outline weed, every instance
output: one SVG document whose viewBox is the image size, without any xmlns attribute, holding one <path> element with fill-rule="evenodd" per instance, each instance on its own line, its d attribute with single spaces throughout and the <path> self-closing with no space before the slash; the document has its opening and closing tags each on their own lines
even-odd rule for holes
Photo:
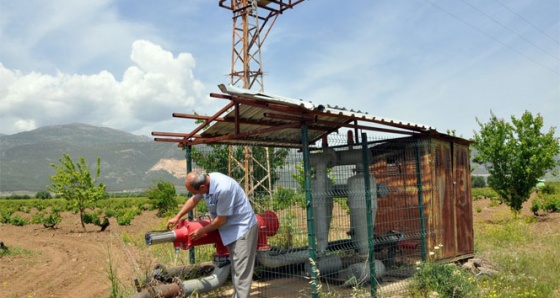
<svg viewBox="0 0 560 298">
<path fill-rule="evenodd" d="M 435 249 L 429 253 L 429 260 L 425 262 L 417 262 L 417 270 L 410 285 L 410 291 L 416 296 L 426 297 L 430 296 L 445 297 L 475 297 L 477 293 L 476 285 L 470 274 L 454 264 L 440 263 L 436 262 L 437 256 L 441 251 L 442 246 L 441 244 L 433 248 Z"/>
</svg>

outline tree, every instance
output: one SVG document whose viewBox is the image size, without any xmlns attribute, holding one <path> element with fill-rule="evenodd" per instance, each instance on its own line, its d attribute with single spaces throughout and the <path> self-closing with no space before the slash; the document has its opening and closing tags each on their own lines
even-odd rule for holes
<svg viewBox="0 0 560 298">
<path fill-rule="evenodd" d="M 56 169 L 56 174 L 49 177 L 53 184 L 46 187 L 52 192 L 70 202 L 73 208 L 76 208 L 79 212 L 81 224 L 85 232 L 84 215 L 86 209 L 94 207 L 94 203 L 105 196 L 105 190 L 106 186 L 102 183 L 97 184 L 97 180 L 100 175 L 100 157 L 97 158 L 96 169 L 95 173 L 93 177 L 84 158 L 81 156 L 79 162 L 75 164 L 69 155 L 64 152 L 63 158 L 59 159 L 61 165 L 52 164 L 50 165 Z"/>
<path fill-rule="evenodd" d="M 490 174 L 488 185 L 500 195 L 500 200 L 511 208 L 514 213 L 518 214 L 522 207 L 522 204 L 528 200 L 531 192 L 539 179 L 545 175 L 549 170 L 553 170 L 560 162 L 556 161 L 555 157 L 560 151 L 560 138 L 554 137 L 555 127 L 551 127 L 547 133 L 540 132 L 543 126 L 543 118 L 538 113 L 536 117 L 526 110 L 519 120 L 512 115 L 510 123 L 498 118 L 491 112 L 490 122 L 484 124 L 477 120 L 481 129 L 479 133 L 475 133 L 473 146 L 478 150 L 478 154 L 473 158 L 474 162 L 485 166 Z"/>
<path fill-rule="evenodd" d="M 175 212 L 178 203 L 176 198 L 177 196 L 175 186 L 171 182 L 161 181 L 154 181 L 154 185 L 145 192 L 148 198 L 152 203 L 152 204 L 158 211 L 157 216 L 161 217 L 165 215 L 170 212 Z"/>
</svg>

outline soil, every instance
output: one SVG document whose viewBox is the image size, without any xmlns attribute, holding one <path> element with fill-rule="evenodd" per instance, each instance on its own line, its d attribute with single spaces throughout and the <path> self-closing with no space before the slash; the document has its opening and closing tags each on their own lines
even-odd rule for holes
<svg viewBox="0 0 560 298">
<path fill-rule="evenodd" d="M 128 226 L 120 226 L 112 219 L 110 226 L 103 232 L 99 232 L 99 227 L 88 225 L 87 232 L 83 232 L 76 214 L 64 213 L 62 223 L 55 229 L 47 229 L 40 225 L 13 226 L 8 224 L 0 224 L 0 240 L 9 250 L 19 250 L 17 254 L 0 256 L 0 297 L 106 297 L 110 297 L 111 287 L 109 270 L 112 265 L 119 280 L 131 288 L 132 280 L 142 275 L 143 264 L 150 263 L 156 264 L 157 260 L 146 260 L 146 253 L 136 245 L 124 244 L 122 235 L 142 235 L 147 231 L 163 226 L 165 220 L 156 216 L 154 211 L 149 211 L 136 216 Z M 511 216 L 508 207 L 504 205 L 492 207 L 489 200 L 478 200 L 473 202 L 473 215 L 475 221 L 490 221 Z M 560 214 L 556 213 L 540 217 L 532 226 L 536 230 L 542 231 L 559 230 Z M 528 209 L 529 201 L 521 215 L 534 216 Z M 254 291 L 253 296 L 258 296 L 258 291 Z"/>
</svg>

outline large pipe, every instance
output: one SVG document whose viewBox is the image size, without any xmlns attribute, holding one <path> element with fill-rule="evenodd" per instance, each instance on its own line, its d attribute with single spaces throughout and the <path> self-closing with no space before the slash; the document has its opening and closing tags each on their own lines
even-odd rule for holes
<svg viewBox="0 0 560 298">
<path fill-rule="evenodd" d="M 183 292 L 185 296 L 191 295 L 193 293 L 206 293 L 216 289 L 222 285 L 227 279 L 229 275 L 231 269 L 231 265 L 228 260 L 227 264 L 223 264 L 215 267 L 213 273 L 208 276 L 196 279 L 192 279 L 184 281 L 182 283 Z"/>
<path fill-rule="evenodd" d="M 309 251 L 304 250 L 300 251 L 279 254 L 268 251 L 257 251 L 257 259 L 259 263 L 268 268 L 276 268 L 289 265 L 300 264 L 308 261 L 310 257 L 309 255 Z"/>
<path fill-rule="evenodd" d="M 349 266 L 345 269 L 340 272 L 339 276 L 347 281 L 342 286 L 352 286 L 352 287 L 364 284 L 370 281 L 370 275 L 369 262 L 365 261 L 365 262 L 356 263 Z M 385 267 L 383 263 L 378 260 L 374 260 L 375 272 L 375 276 L 377 279 L 382 278 L 385 274 Z"/>
<path fill-rule="evenodd" d="M 363 167 L 359 162 L 356 166 L 356 174 L 348 179 L 348 203 L 350 210 L 350 214 L 351 230 L 350 234 L 352 238 L 357 241 L 358 250 L 361 255 L 368 255 L 369 251 L 368 238 L 367 213 L 371 211 L 372 221 L 374 224 L 377 210 L 377 201 L 376 188 L 374 187 L 370 197 L 371 203 L 371 210 L 366 210 L 365 184 L 364 171 Z M 375 186 L 375 180 L 373 176 L 370 176 L 370 185 Z"/>
<path fill-rule="evenodd" d="M 314 225 L 314 230 L 317 240 L 317 247 L 316 247 L 318 255 L 325 255 L 328 244 L 328 235 L 330 228 L 333 206 L 333 201 L 332 182 L 328 176 L 327 169 L 336 165 L 336 154 L 334 150 L 329 148 L 324 148 L 322 152 L 310 155 L 310 166 L 314 168 L 314 172 L 315 174 L 311 182 L 312 200 L 313 198 L 312 205 L 315 224 Z"/>
<path fill-rule="evenodd" d="M 204 277 L 166 284 L 162 284 L 145 289 L 140 292 L 134 294 L 131 298 L 140 298 L 163 297 L 165 298 L 176 297 L 180 294 L 184 296 L 188 296 L 194 293 L 206 293 L 214 290 L 221 286 L 227 279 L 231 270 L 231 265 L 229 261 L 226 261 L 219 264 L 215 262 L 216 265 L 213 271 L 210 275 Z M 176 272 L 182 272 L 182 270 L 176 270 Z"/>
</svg>

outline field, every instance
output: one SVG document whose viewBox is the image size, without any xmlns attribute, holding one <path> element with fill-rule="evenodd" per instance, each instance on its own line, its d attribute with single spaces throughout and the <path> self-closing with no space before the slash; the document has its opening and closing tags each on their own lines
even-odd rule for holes
<svg viewBox="0 0 560 298">
<path fill-rule="evenodd" d="M 70 211 L 62 212 L 62 221 L 55 229 L 45 228 L 40 224 L 29 224 L 21 226 L 10 224 L 0 224 L 0 240 L 8 248 L 1 251 L 0 260 L 0 297 L 130 297 L 134 292 L 133 279 L 140 279 L 159 262 L 180 264 L 185 263 L 188 253 L 184 252 L 176 259 L 171 245 L 146 247 L 143 240 L 145 231 L 162 229 L 166 220 L 156 216 L 156 211 L 145 210 L 133 218 L 128 225 L 119 225 L 114 217 L 110 219 L 110 226 L 103 232 L 99 232 L 99 227 L 88 224 L 86 232 L 82 231 L 78 216 Z M 498 272 L 494 278 L 478 279 L 478 286 L 482 291 L 481 297 L 560 297 L 558 282 L 560 275 L 560 213 L 551 213 L 535 217 L 529 209 L 531 205 L 528 201 L 518 219 L 514 219 L 506 205 L 499 205 L 488 199 L 480 199 L 473 202 L 473 213 L 475 224 L 475 243 L 476 255 L 490 264 L 491 268 Z M 33 211 L 29 213 L 18 211 L 21 217 L 32 217 Z"/>
</svg>

